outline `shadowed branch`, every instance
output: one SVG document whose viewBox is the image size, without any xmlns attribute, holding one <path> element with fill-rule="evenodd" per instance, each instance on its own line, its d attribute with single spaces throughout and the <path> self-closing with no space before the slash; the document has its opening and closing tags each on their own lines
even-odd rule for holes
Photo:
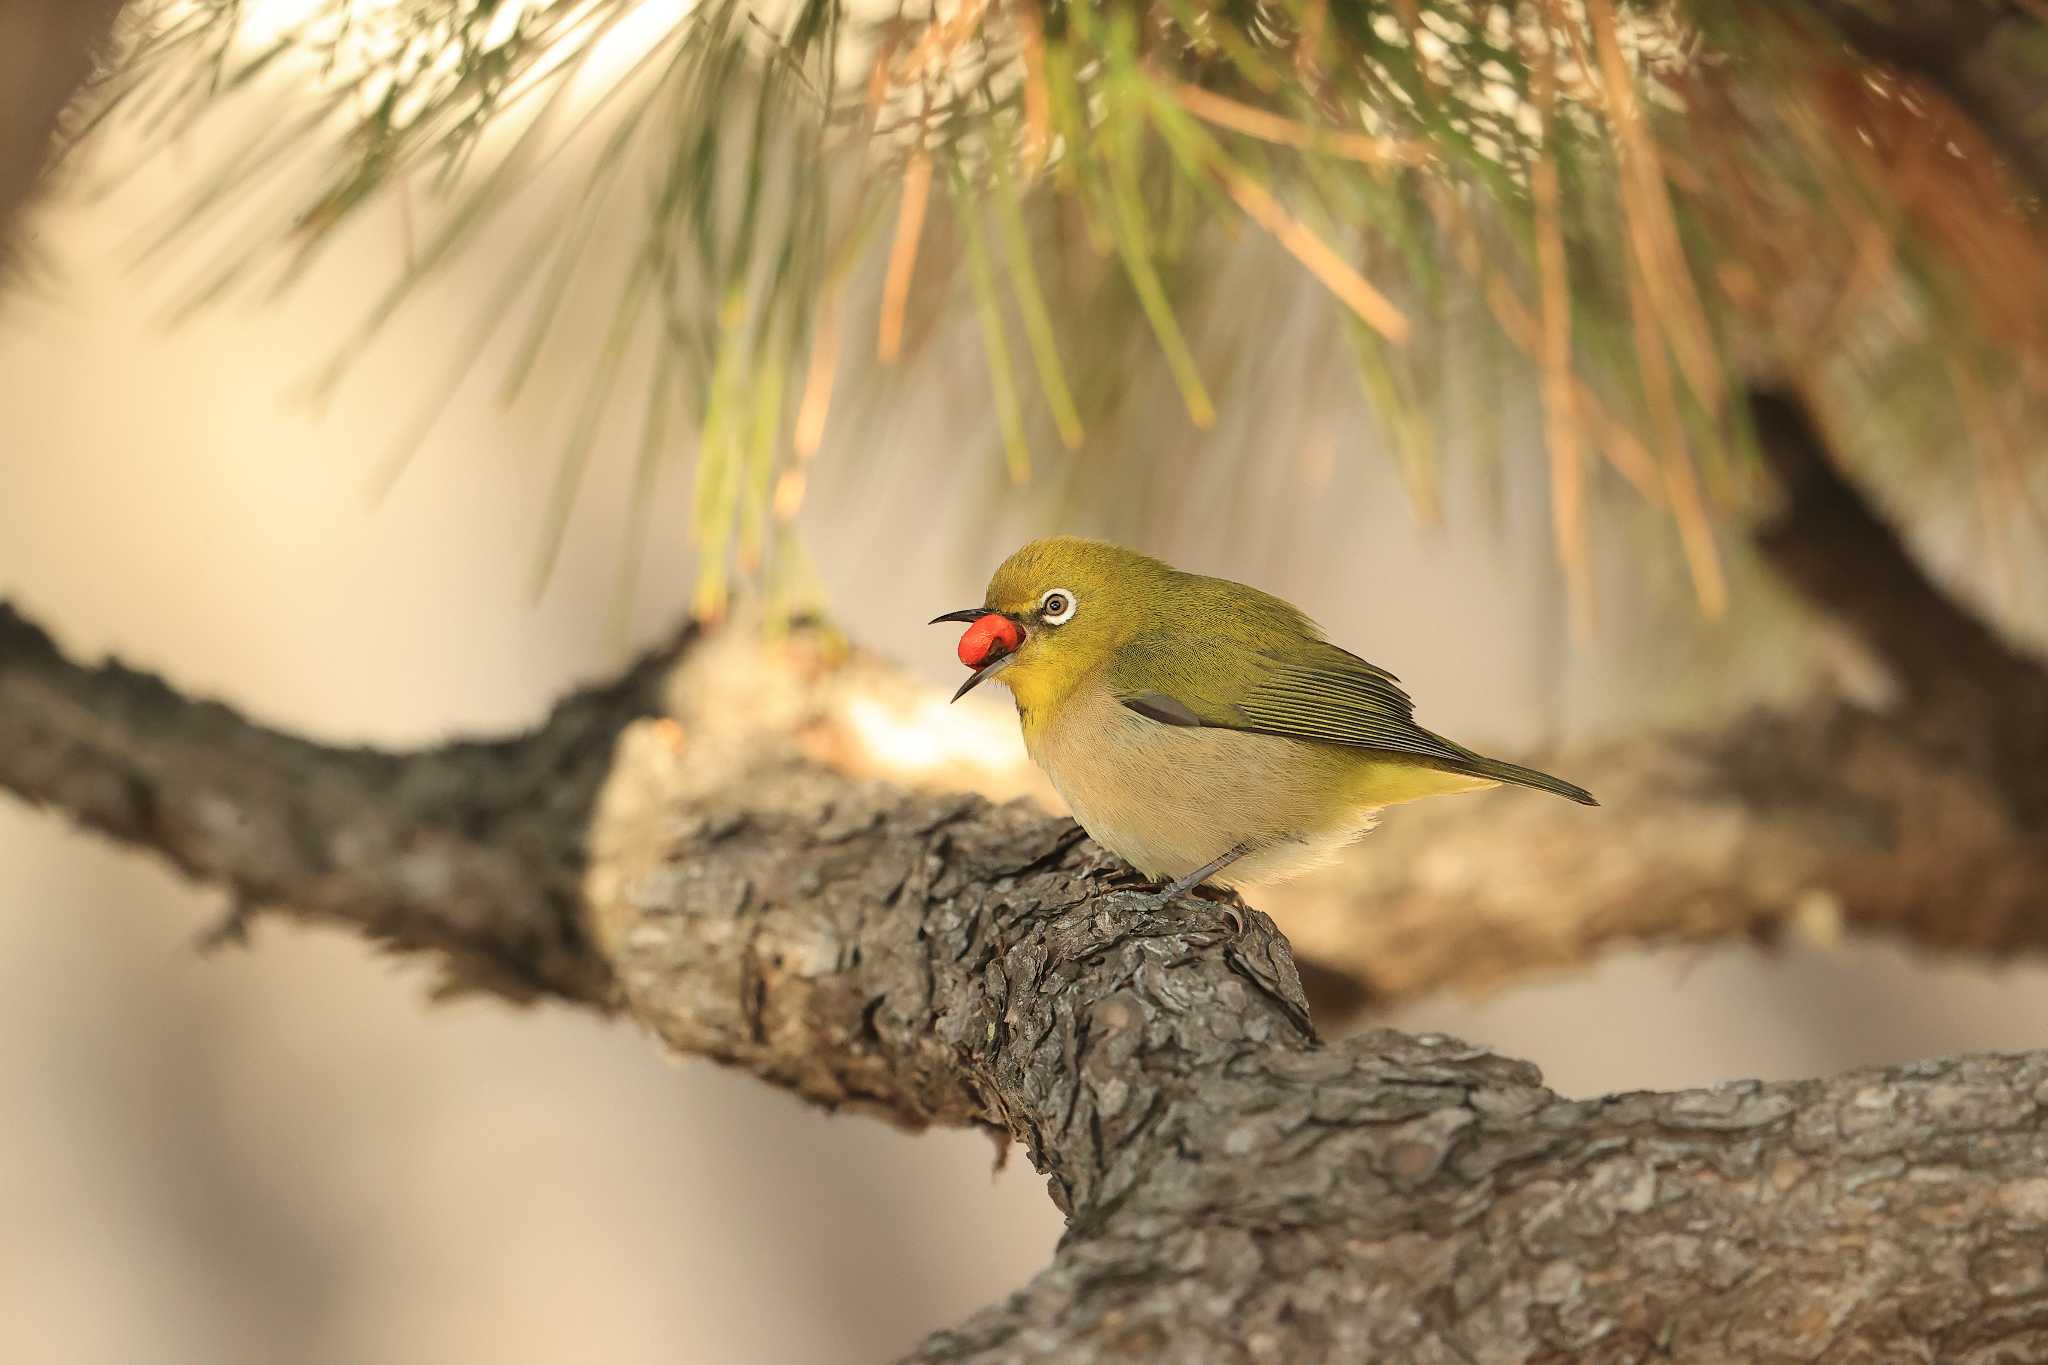
<svg viewBox="0 0 2048 1365">
<path fill-rule="evenodd" d="M 2037 1249 L 2048 1214 L 2048 1059 L 1968 1059 L 1808 1083 L 1573 1102 L 1544 1091 L 1533 1068 L 1450 1043 L 1378 1033 L 1327 1047 L 1315 1038 L 1288 944 L 1257 910 L 1240 935 L 1214 906 L 1159 913 L 1105 883 L 1115 864 L 1069 824 L 1030 809 L 853 780 L 803 757 L 794 736 L 831 720 L 830 692 L 862 667 L 726 634 L 682 637 L 613 685 L 580 693 L 524 737 L 399 754 L 325 747 L 268 730 L 117 665 L 81 668 L 11 612 L 0 620 L 0 783 L 244 894 L 444 955 L 462 982 L 622 1008 L 680 1052 L 717 1058 L 821 1104 L 864 1108 L 904 1124 L 974 1125 L 1023 1142 L 1071 1223 L 1055 1264 L 1014 1298 L 925 1345 L 920 1360 L 1354 1358 L 1414 1361 L 1541 1353 L 1578 1361 L 1635 1360 L 1653 1343 L 1677 1360 L 1818 1358 L 1831 1349 L 1965 1359 L 2036 1350 L 2048 1336 L 2048 1284 Z M 1748 852 L 1644 819 L 1641 892 L 1702 847 L 1731 866 Z M 1519 878 L 1569 901 L 1579 890 L 1540 864 Z M 771 698 L 756 717 L 728 703 L 735 690 Z M 1712 791 L 1712 754 L 1701 752 L 1695 790 Z"/>
</svg>

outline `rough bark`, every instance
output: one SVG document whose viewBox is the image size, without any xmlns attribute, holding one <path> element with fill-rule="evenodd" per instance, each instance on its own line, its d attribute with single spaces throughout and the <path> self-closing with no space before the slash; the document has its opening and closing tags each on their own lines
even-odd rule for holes
<svg viewBox="0 0 2048 1365">
<path fill-rule="evenodd" d="M 228 929 L 253 910 L 287 903 L 295 915 L 349 925 L 398 949 L 432 949 L 446 956 L 458 982 L 522 998 L 538 992 L 594 1003 L 607 997 L 610 975 L 580 931 L 583 834 L 620 728 L 659 709 L 661 684 L 684 638 L 650 654 L 616 682 L 569 696 L 534 732 L 498 742 L 454 744 L 407 754 L 320 744 L 254 724 L 228 707 L 184 698 L 158 679 L 112 662 L 90 670 L 65 659 L 46 633 L 0 603 L 0 785 L 126 843 L 148 848 L 191 877 L 225 887 L 236 904 Z"/>
<path fill-rule="evenodd" d="M 257 899 L 442 953 L 462 981 L 622 1008 L 679 1050 L 724 1061 L 825 1105 L 857 1105 L 905 1123 L 976 1125 L 1023 1141 L 1072 1223 L 1055 1264 L 1014 1299 L 927 1343 L 918 1359 L 1437 1360 L 2021 1360 L 2048 1349 L 2048 1058 L 1971 1059 L 1794 1085 L 1567 1103 L 1543 1090 L 1533 1069 L 1448 1042 L 1376 1033 L 1328 1047 L 1316 1041 L 1287 943 L 1257 910 L 1237 935 L 1224 912 L 1196 905 L 1161 916 L 1106 883 L 1115 865 L 1069 824 L 1028 808 L 852 780 L 802 757 L 793 738 L 830 719 L 830 692 L 861 667 L 717 636 L 666 649 L 619 684 L 579 694 L 526 738 L 401 755 L 322 747 L 265 729 L 126 669 L 69 663 L 42 632 L 11 615 L 0 632 L 0 783 Z M 1666 832 L 1674 857 L 1697 830 Z"/>
<path fill-rule="evenodd" d="M 1938 1360 L 2026 1359 L 2047 1346 L 2048 1058 L 1979 1059 L 1795 1085 L 1568 1103 L 1542 1090 L 1535 1070 L 1448 1042 L 1377 1033 L 1325 1048 L 1311 1034 L 1285 942 L 1257 911 L 1240 937 L 1208 909 L 1158 916 L 1097 882 L 1110 865 L 1059 822 L 958 797 L 935 802 L 791 766 L 659 833 L 613 861 L 611 943 L 632 1012 L 681 1049 L 718 1057 L 829 1103 L 855 1102 L 906 1119 L 991 1125 L 1024 1141 L 1072 1224 L 1054 1266 L 1012 1300 L 925 1344 L 918 1360 Z"/>
</svg>

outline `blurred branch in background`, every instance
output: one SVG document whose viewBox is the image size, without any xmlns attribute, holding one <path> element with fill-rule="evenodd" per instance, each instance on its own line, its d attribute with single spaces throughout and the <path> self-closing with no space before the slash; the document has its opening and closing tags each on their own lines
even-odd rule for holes
<svg viewBox="0 0 2048 1365">
<path fill-rule="evenodd" d="M 13 616 L 0 631 L 0 784 L 286 912 L 354 924 L 388 944 L 443 954 L 454 984 L 622 1008 L 681 1052 L 710 1056 L 828 1106 L 854 1105 L 904 1123 L 982 1126 L 1024 1142 L 1071 1222 L 1055 1264 L 1017 1298 L 926 1344 L 920 1360 L 1069 1359 L 1145 1348 L 1183 1360 L 1234 1359 L 1250 1333 L 1289 1357 L 1322 1351 L 1489 1352 L 1556 1349 L 1586 1360 L 1627 1358 L 1650 1339 L 1680 1359 L 1751 1358 L 1765 1336 L 1798 1354 L 1837 1342 L 1944 1357 L 2038 1341 L 2032 1318 L 1993 1310 L 2018 1290 L 1982 1272 L 2048 1216 L 2042 1172 L 2048 1065 L 2040 1056 L 1935 1064 L 1808 1083 L 1577 1103 L 1550 1096 L 1530 1068 L 1456 1045 L 1375 1032 L 1332 1047 L 1317 1043 L 1286 942 L 1256 910 L 1242 933 L 1201 907 L 1163 913 L 1101 881 L 1116 865 L 1065 822 L 965 795 L 919 795 L 841 776 L 814 759 L 847 743 L 829 732 L 850 701 L 904 688 L 884 670 L 809 634 L 768 642 L 741 628 L 688 637 L 651 655 L 617 684 L 576 694 L 528 737 L 400 755 L 325 748 L 263 729 L 124 669 L 70 664 L 36 628 Z M 1632 828 L 1586 840 L 1588 868 L 1549 866 L 1469 887 L 1549 885 L 1589 917 L 1580 948 L 1600 942 L 1604 912 L 1676 891 L 1679 910 L 1714 904 L 1729 888 L 1684 882 L 1687 861 L 1718 860 L 1723 878 L 1782 871 L 1881 879 L 1922 855 L 1908 821 L 1930 786 L 1954 801 L 1963 779 L 1887 766 L 1868 729 L 1815 763 L 1782 732 L 1745 738 L 1761 748 L 1671 795 L 1652 780 L 1626 794 Z M 2013 835 L 2006 884 L 2039 886 L 2039 842 Z M 1462 948 L 1458 905 L 1437 886 L 1431 932 Z M 1827 845 L 1830 820 L 1871 851 L 1874 875 Z M 1711 815 L 1772 828 L 1702 841 L 1695 825 Z M 1915 903 L 1899 929 L 1941 938 L 1951 927 Z M 1844 1274 L 1839 1247 L 1851 1236 L 1875 1274 Z M 1941 1304 L 1940 1314 L 1897 1313 L 1900 1299 Z M 1712 813 L 1695 795 L 1740 790 Z M 1865 907 L 1866 879 L 1840 892 Z"/>
<path fill-rule="evenodd" d="M 1364 999 L 1384 999 L 1443 986 L 1482 986 L 1533 967 L 1571 965 L 1616 942 L 1705 941 L 1736 933 L 1770 937 L 1790 926 L 1831 937 L 1845 925 L 1903 933 L 1926 946 L 2003 953 L 2048 945 L 2042 888 L 2048 887 L 2048 768 L 2048 672 L 1929 579 L 1894 530 L 1847 479 L 1798 398 L 1761 389 L 1749 395 L 1760 445 L 1781 489 L 1780 508 L 1756 532 L 1763 556 L 1815 610 L 1854 631 L 1893 680 L 1900 697 L 1881 713 L 1828 699 L 1785 714 L 1755 709 L 1714 735 L 1638 736 L 1570 759 L 1613 807 L 1597 835 L 1537 803 L 1503 804 L 1489 821 L 1473 821 L 1454 810 L 1418 809 L 1375 835 L 1370 859 L 1308 898 L 1308 954 L 1365 984 Z"/>
</svg>

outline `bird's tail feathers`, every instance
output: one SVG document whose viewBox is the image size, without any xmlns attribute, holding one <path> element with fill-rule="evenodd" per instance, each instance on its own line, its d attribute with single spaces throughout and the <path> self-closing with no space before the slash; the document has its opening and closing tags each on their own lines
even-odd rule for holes
<svg viewBox="0 0 2048 1365">
<path fill-rule="evenodd" d="M 1459 765 L 1459 770 L 1478 776 L 1546 791 L 1588 806 L 1596 806 L 1600 804 L 1589 792 L 1567 781 L 1532 768 L 1475 755 L 1468 761 Z"/>
</svg>

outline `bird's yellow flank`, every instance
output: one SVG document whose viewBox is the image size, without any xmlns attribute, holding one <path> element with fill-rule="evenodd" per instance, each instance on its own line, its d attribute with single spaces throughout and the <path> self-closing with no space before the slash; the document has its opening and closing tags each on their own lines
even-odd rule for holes
<svg viewBox="0 0 2048 1365">
<path fill-rule="evenodd" d="M 1026 544 L 997 568 L 982 605 L 936 618 L 968 623 L 958 653 L 973 672 L 956 697 L 987 679 L 1001 682 L 1014 694 L 1026 747 L 1092 837 L 1151 878 L 1168 882 L 1167 899 L 1203 881 L 1230 883 L 1290 875 L 1325 859 L 1371 827 L 1379 809 L 1408 800 L 1513 783 L 1597 805 L 1588 792 L 1548 774 L 1482 756 L 1416 725 L 1413 704 L 1392 674 L 1328 642 L 1310 619 L 1287 602 L 1244 584 L 1180 571 L 1155 558 L 1105 542 L 1062 536 Z"/>
</svg>

